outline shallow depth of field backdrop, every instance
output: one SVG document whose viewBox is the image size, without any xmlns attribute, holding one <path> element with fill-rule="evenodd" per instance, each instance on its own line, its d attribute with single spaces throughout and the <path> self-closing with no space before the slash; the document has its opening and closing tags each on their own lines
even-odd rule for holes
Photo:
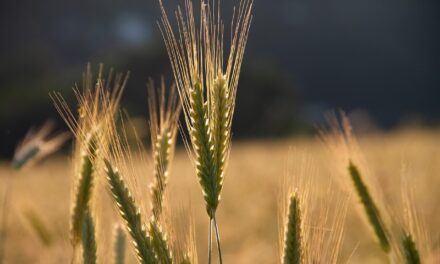
<svg viewBox="0 0 440 264">
<path fill-rule="evenodd" d="M 233 126 L 233 146 L 218 218 L 221 226 L 225 263 L 275 263 L 278 258 L 278 221 L 279 190 L 288 165 L 286 159 L 295 160 L 295 153 L 304 151 L 315 158 L 322 178 L 328 178 L 329 170 L 325 147 L 317 137 L 316 127 L 323 124 L 325 112 L 337 109 L 345 110 L 351 119 L 370 169 L 390 191 L 394 188 L 390 182 L 401 173 L 402 163 L 408 163 L 409 174 L 416 178 L 419 186 L 416 201 L 421 206 L 428 231 L 438 231 L 434 227 L 440 220 L 439 204 L 440 170 L 440 69 L 439 4 L 434 1 L 407 1 L 391 0 L 355 1 L 255 0 L 254 18 L 244 59 L 237 97 L 237 106 Z M 0 123 L 0 183 L 9 174 L 15 178 L 7 246 L 7 263 L 51 263 L 53 256 L 62 257 L 68 247 L 69 198 L 71 166 L 69 157 L 70 143 L 60 152 L 35 166 L 16 173 L 8 168 L 16 145 L 30 127 L 41 125 L 46 119 L 53 119 L 58 130 L 67 129 L 57 113 L 47 93 L 60 90 L 68 102 L 74 105 L 73 84 L 81 82 L 81 74 L 89 61 L 95 70 L 100 62 L 119 71 L 132 71 L 121 103 L 141 130 L 146 128 L 147 105 L 146 84 L 149 76 L 158 79 L 163 75 L 169 84 L 172 80 L 171 68 L 156 21 L 160 18 L 158 0 L 24 1 L 1 1 L 0 6 Z M 169 186 L 183 202 L 191 203 L 196 228 L 201 263 L 205 262 L 206 219 L 200 191 L 184 147 L 179 144 Z M 366 224 L 362 224 L 354 202 L 349 205 L 342 254 L 344 260 L 350 256 L 353 264 L 361 260 L 374 262 L 382 258 Z M 44 247 L 23 218 L 21 209 L 29 207 L 43 213 L 43 219 L 53 228 L 54 246 Z M 232 8 L 239 2 L 223 0 L 222 10 L 228 22 Z M 183 1 L 163 1 L 170 10 Z M 439 236 L 434 236 L 433 244 L 439 245 Z M 148 141 L 148 134 L 140 133 L 144 140 Z M 399 197 L 398 189 L 390 192 Z"/>
</svg>

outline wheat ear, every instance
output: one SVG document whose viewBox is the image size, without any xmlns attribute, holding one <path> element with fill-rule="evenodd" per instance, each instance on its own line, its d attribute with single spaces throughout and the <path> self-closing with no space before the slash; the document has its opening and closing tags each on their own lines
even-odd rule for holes
<svg viewBox="0 0 440 264">
<path fill-rule="evenodd" d="M 84 216 L 82 228 L 82 236 L 83 258 L 83 263 L 86 264 L 96 264 L 97 262 L 97 254 L 96 256 L 97 248 L 95 234 L 95 228 L 92 217 L 89 210 L 88 209 L 84 212 Z"/>
<path fill-rule="evenodd" d="M 200 83 L 196 83 L 191 92 L 191 98 L 190 102 L 191 106 L 191 113 L 190 113 L 192 125 L 190 129 L 190 133 L 195 151 L 196 159 L 196 173 L 203 190 L 204 197 L 207 205 L 207 211 L 211 219 L 217 208 L 219 201 L 220 189 L 221 191 L 220 182 L 216 176 L 215 169 L 216 171 L 214 160 L 214 146 L 212 140 L 211 133 L 208 124 L 207 106 L 204 101 L 202 88 Z"/>
<path fill-rule="evenodd" d="M 286 223 L 284 239 L 284 247 L 282 259 L 282 264 L 298 264 L 302 263 L 303 250 L 302 233 L 302 220 L 299 197 L 295 192 L 290 195 Z"/>
<path fill-rule="evenodd" d="M 419 253 L 417 249 L 416 244 L 414 240 L 412 235 L 410 233 L 406 233 L 403 237 L 401 241 L 402 247 L 404 252 L 404 256 L 407 264 L 420 264 L 421 262 Z"/>
<path fill-rule="evenodd" d="M 124 220 L 128 231 L 133 239 L 133 243 L 135 247 L 139 263 L 146 264 L 154 264 L 158 262 L 154 253 L 152 245 L 146 229 L 142 222 L 142 217 L 140 211 L 137 207 L 134 200 L 122 178 L 119 174 L 117 170 L 115 170 L 108 160 L 104 160 L 105 164 L 105 169 L 112 194 L 119 210 L 121 216 Z"/>
<path fill-rule="evenodd" d="M 172 254 L 168 245 L 168 242 L 166 237 L 160 226 L 159 227 L 158 222 L 153 219 L 150 223 L 150 227 L 149 232 L 151 238 L 152 246 L 155 252 L 158 259 L 159 263 L 164 264 L 171 264 L 173 263 Z"/>
<path fill-rule="evenodd" d="M 85 213 L 89 205 L 91 197 L 93 184 L 93 175 L 94 171 L 93 160 L 95 153 L 95 145 L 93 141 L 92 137 L 89 137 L 85 144 L 88 150 L 83 150 L 81 157 L 82 164 L 81 165 L 81 170 L 77 181 L 74 201 L 73 203 L 71 219 L 71 234 L 72 244 L 75 245 L 80 241 L 82 232 L 82 226 Z"/>
<path fill-rule="evenodd" d="M 350 160 L 348 170 L 357 193 L 364 208 L 367 217 L 370 224 L 373 229 L 383 251 L 389 253 L 391 249 L 388 236 L 388 233 L 382 219 L 379 211 L 366 185 L 362 179 L 361 175 L 357 167 L 356 167 Z"/>
<path fill-rule="evenodd" d="M 113 263 L 116 264 L 124 264 L 125 262 L 126 239 L 124 231 L 121 225 L 117 225 L 115 228 L 114 242 L 114 246 L 113 248 L 114 252 Z"/>
<path fill-rule="evenodd" d="M 174 153 L 176 137 L 178 125 L 178 120 L 181 108 L 178 99 L 176 95 L 175 86 L 171 87 L 169 96 L 166 99 L 165 84 L 163 78 L 160 88 L 159 99 L 156 95 L 154 82 L 150 79 L 148 86 L 150 123 L 152 149 L 154 164 L 154 181 L 150 188 L 151 188 L 152 205 L 152 214 L 155 220 L 159 222 L 163 210 L 164 196 L 169 174 L 172 157 Z"/>
<path fill-rule="evenodd" d="M 230 146 L 230 133 L 232 118 L 235 106 L 236 92 L 243 58 L 251 21 L 253 0 L 241 0 L 238 12 L 233 15 L 230 50 L 228 58 L 224 61 L 223 42 L 224 25 L 219 12 L 220 1 L 208 1 L 202 0 L 200 11 L 200 27 L 196 25 L 192 1 L 185 1 L 185 15 L 180 8 L 176 13 L 179 31 L 176 37 L 161 0 L 162 19 L 161 29 L 173 70 L 178 90 L 184 111 L 186 122 L 192 145 L 192 153 L 195 159 L 197 174 L 202 188 L 209 217 L 212 220 L 219 203 L 223 182 L 225 168 L 228 158 Z"/>
</svg>

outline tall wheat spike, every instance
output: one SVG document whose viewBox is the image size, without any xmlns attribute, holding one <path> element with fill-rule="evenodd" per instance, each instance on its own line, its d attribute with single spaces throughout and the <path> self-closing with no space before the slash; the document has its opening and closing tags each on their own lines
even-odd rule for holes
<svg viewBox="0 0 440 264">
<path fill-rule="evenodd" d="M 105 80 L 103 76 L 103 65 L 100 65 L 98 76 L 95 81 L 93 76 L 90 64 L 89 63 L 83 76 L 83 82 L 81 91 L 77 86 L 73 89 L 78 103 L 78 117 L 73 113 L 69 106 L 60 93 L 52 93 L 51 96 L 57 110 L 75 136 L 75 148 L 74 159 L 76 175 L 74 181 L 75 182 L 73 192 L 74 201 L 72 202 L 71 231 L 72 243 L 75 248 L 81 238 L 82 226 L 85 210 L 91 208 L 92 188 L 94 184 L 94 178 L 93 174 L 95 173 L 94 163 L 101 158 L 96 156 L 105 152 L 108 147 L 110 137 L 113 132 L 109 130 L 110 125 L 119 107 L 119 103 L 129 75 L 117 74 L 114 76 L 112 69 Z"/>
<path fill-rule="evenodd" d="M 230 150 L 231 131 L 230 132 L 240 71 L 247 39 L 252 18 L 252 0 L 241 0 L 238 10 L 234 15 L 232 24 L 230 49 L 226 64 L 224 64 L 223 56 L 224 46 L 223 42 L 224 26 L 219 12 L 220 1 L 208 1 L 202 0 L 200 6 L 200 22 L 198 28 L 195 21 L 192 1 L 185 0 L 184 14 L 179 7 L 176 13 L 177 24 L 179 28 L 177 35 L 173 30 L 162 2 L 160 1 L 162 13 L 161 29 L 172 66 L 176 83 L 183 107 L 188 131 L 192 147 L 192 153 L 195 161 L 197 174 L 205 198 L 208 216 L 212 219 L 217 209 L 223 184 L 224 174 Z"/>
<path fill-rule="evenodd" d="M 357 193 L 364 208 L 367 217 L 370 224 L 373 229 L 383 251 L 387 253 L 391 250 L 389 239 L 389 232 L 387 231 L 382 219 L 379 211 L 374 201 L 369 192 L 368 188 L 362 179 L 361 175 L 357 167 L 350 161 L 349 163 L 348 170 Z"/>
<path fill-rule="evenodd" d="M 113 264 L 123 264 L 126 262 L 125 261 L 126 239 L 123 228 L 120 224 L 115 227 L 114 242 L 114 249 L 113 247 L 114 253 L 113 260 Z"/>
<path fill-rule="evenodd" d="M 146 264 L 150 264 L 159 263 L 155 255 L 151 240 L 143 223 L 141 214 L 139 208 L 138 210 L 134 200 L 123 180 L 116 169 L 115 170 L 108 160 L 105 160 L 105 168 L 108 178 L 108 182 L 115 201 L 118 207 L 121 216 L 125 221 L 127 229 L 131 236 L 135 247 L 139 263 Z"/>
<path fill-rule="evenodd" d="M 159 0 L 162 13 L 160 27 L 171 63 L 178 90 L 185 115 L 185 121 L 192 147 L 190 151 L 195 162 L 196 173 L 203 192 L 207 213 L 210 219 L 208 263 L 211 259 L 211 229 L 214 225 L 220 264 L 222 261 L 219 233 L 215 215 L 221 196 L 225 171 L 231 147 L 231 126 L 235 105 L 236 94 L 241 67 L 252 18 L 253 0 L 242 0 L 239 5 L 238 12 L 233 15 L 231 30 L 231 39 L 229 55 L 224 65 L 224 26 L 220 13 L 220 1 L 210 1 L 200 0 L 200 22 L 196 25 L 192 0 L 185 0 L 184 13 L 179 6 L 176 15 L 178 30 L 176 35 L 161 0 Z"/>
<path fill-rule="evenodd" d="M 170 94 L 166 97 L 165 84 L 162 78 L 159 96 L 156 95 L 154 82 L 150 79 L 148 86 L 148 95 L 150 122 L 150 130 L 152 146 L 152 151 L 154 163 L 154 181 L 151 186 L 152 208 L 152 214 L 157 222 L 159 221 L 163 210 L 164 196 L 169 174 L 171 162 L 174 153 L 178 124 L 178 120 L 180 113 L 180 106 L 174 85 L 171 87 Z"/>
<path fill-rule="evenodd" d="M 83 263 L 86 264 L 96 264 L 97 262 L 97 247 L 95 235 L 95 228 L 92 216 L 89 210 L 87 209 L 84 214 L 84 219 L 82 227 L 82 237 L 83 259 Z"/>
<path fill-rule="evenodd" d="M 302 219 L 300 205 L 299 196 L 295 193 L 290 194 L 286 223 L 284 239 L 284 247 L 282 259 L 282 264 L 298 264 L 303 263 L 303 256 Z"/>
</svg>

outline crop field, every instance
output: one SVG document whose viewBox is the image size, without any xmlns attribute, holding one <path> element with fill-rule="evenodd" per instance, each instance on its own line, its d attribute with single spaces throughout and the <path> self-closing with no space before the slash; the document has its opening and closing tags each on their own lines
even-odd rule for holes
<svg viewBox="0 0 440 264">
<path fill-rule="evenodd" d="M 218 213 L 218 221 L 222 240 L 223 262 L 228 263 L 277 263 L 280 258 L 280 247 L 279 230 L 282 223 L 279 219 L 283 196 L 283 185 L 286 177 L 293 177 L 306 155 L 313 165 L 315 177 L 312 188 L 319 189 L 329 186 L 343 197 L 348 196 L 347 213 L 343 221 L 343 239 L 339 252 L 338 263 L 379 263 L 386 261 L 386 256 L 381 250 L 365 219 L 357 195 L 347 194 L 337 180 L 330 179 L 349 177 L 348 173 L 334 172 L 335 158 L 320 138 L 293 138 L 279 141 L 247 141 L 234 143 Z M 73 170 L 71 158 L 63 156 L 55 156 L 47 159 L 35 166 L 18 171 L 12 171 L 6 163 L 0 166 L 1 187 L 7 176 L 11 177 L 11 199 L 8 218 L 5 263 L 68 263 L 72 257 L 69 230 Z M 400 130 L 388 133 L 376 133 L 359 137 L 359 145 L 373 180 L 383 196 L 382 201 L 386 209 L 382 213 L 393 218 L 401 217 L 402 174 L 408 175 L 414 191 L 414 203 L 424 230 L 429 236 L 433 263 L 439 248 L 439 238 L 438 225 L 440 218 L 438 185 L 440 187 L 440 150 L 438 146 L 440 130 Z M 169 177 L 169 188 L 167 192 L 166 207 L 172 208 L 166 215 L 188 219 L 194 229 L 199 262 L 204 263 L 207 256 L 207 240 L 208 222 L 200 189 L 192 166 L 184 147 L 178 147 Z M 145 193 L 142 203 L 149 211 L 148 185 L 153 179 L 148 170 L 152 164 L 147 160 L 145 164 L 135 159 L 134 167 L 146 168 L 145 177 L 138 190 Z M 112 244 L 98 235 L 98 256 L 108 260 L 114 254 L 107 247 Z M 43 240 L 31 223 L 29 212 L 33 212 L 47 230 L 48 241 Z M 324 206 L 335 206 L 334 201 L 325 192 L 313 192 L 323 198 Z M 126 250 L 128 263 L 135 263 L 134 247 L 129 243 Z M 113 217 L 106 218 L 104 222 L 117 222 L 121 219 L 116 213 Z M 315 228 L 325 228 L 324 232 L 332 232 L 332 226 Z M 108 188 L 102 191 L 109 193 Z"/>
</svg>

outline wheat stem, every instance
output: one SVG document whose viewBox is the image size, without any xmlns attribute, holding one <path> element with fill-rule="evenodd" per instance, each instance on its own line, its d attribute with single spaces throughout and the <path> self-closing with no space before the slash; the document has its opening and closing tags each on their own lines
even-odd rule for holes
<svg viewBox="0 0 440 264">
<path fill-rule="evenodd" d="M 220 242 L 220 238 L 219 231 L 217 223 L 215 214 L 212 215 L 214 215 L 213 219 L 215 231 L 217 247 L 218 251 L 219 259 L 219 263 L 221 264 L 223 263 L 222 259 L 222 255 Z"/>
<path fill-rule="evenodd" d="M 402 241 L 402 245 L 404 252 L 404 256 L 407 264 L 420 264 L 421 262 L 419 253 L 417 249 L 415 241 L 414 241 L 412 236 L 410 233 L 406 233 L 403 238 Z"/>
<path fill-rule="evenodd" d="M 386 254 L 391 250 L 390 245 L 388 238 L 388 233 L 385 228 L 384 224 L 379 211 L 367 187 L 363 181 L 360 173 L 357 167 L 350 161 L 349 164 L 349 172 L 355 188 L 362 204 L 370 224 L 374 231 L 382 249 Z"/>
<path fill-rule="evenodd" d="M 121 216 L 124 220 L 128 231 L 133 239 L 133 243 L 135 247 L 139 263 L 146 264 L 153 264 L 158 263 L 152 247 L 150 239 L 142 222 L 142 217 L 140 212 L 137 208 L 134 200 L 118 171 L 114 169 L 108 160 L 104 160 L 107 177 L 114 199 L 117 205 Z"/>
<path fill-rule="evenodd" d="M 86 264 L 96 264 L 97 262 L 97 255 L 96 257 L 97 248 L 95 234 L 95 228 L 92 217 L 89 210 L 84 211 L 84 216 L 82 228 L 82 234 L 83 256 L 83 263 Z"/>
<path fill-rule="evenodd" d="M 289 199 L 286 228 L 285 232 L 283 258 L 282 264 L 298 264 L 302 263 L 303 254 L 302 231 L 302 219 L 299 199 L 296 193 L 292 193 Z"/>
<path fill-rule="evenodd" d="M 212 225 L 213 221 L 214 220 L 210 219 L 209 224 L 208 242 L 208 264 L 211 264 L 212 252 Z"/>
</svg>

